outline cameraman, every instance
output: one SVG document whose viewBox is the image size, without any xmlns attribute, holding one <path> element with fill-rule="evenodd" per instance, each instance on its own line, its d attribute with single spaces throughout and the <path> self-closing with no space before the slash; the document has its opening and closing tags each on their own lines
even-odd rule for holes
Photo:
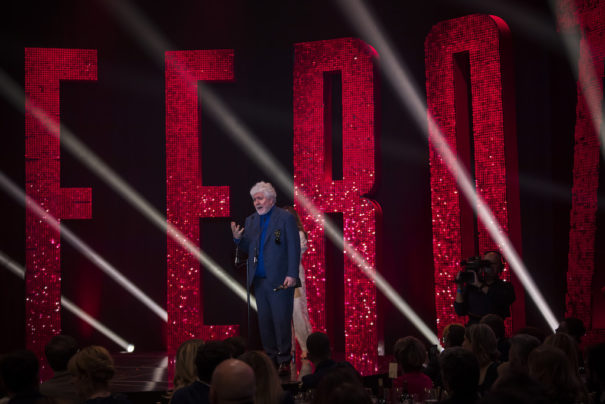
<svg viewBox="0 0 605 404">
<path fill-rule="evenodd" d="M 503 259 L 500 253 L 496 251 L 489 251 L 482 257 L 486 264 L 481 266 L 478 271 L 465 271 L 471 274 L 473 281 L 462 282 L 460 278 L 462 272 L 456 276 L 457 290 L 454 306 L 456 313 L 461 316 L 468 315 L 468 321 L 467 326 L 478 323 L 483 316 L 487 314 L 496 314 L 504 319 L 510 316 L 510 307 L 515 299 L 514 289 L 511 283 L 502 281 L 499 277 L 504 267 Z"/>
</svg>

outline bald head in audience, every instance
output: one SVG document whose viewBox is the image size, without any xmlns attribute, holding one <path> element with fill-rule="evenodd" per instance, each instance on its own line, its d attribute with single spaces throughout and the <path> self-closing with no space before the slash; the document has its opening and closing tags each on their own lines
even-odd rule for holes
<svg viewBox="0 0 605 404">
<path fill-rule="evenodd" d="M 213 404 L 245 404 L 254 402 L 255 388 L 255 378 L 253 369 L 243 361 L 236 359 L 229 359 L 220 363 L 214 371 L 212 378 L 210 394 L 210 402 Z"/>
</svg>

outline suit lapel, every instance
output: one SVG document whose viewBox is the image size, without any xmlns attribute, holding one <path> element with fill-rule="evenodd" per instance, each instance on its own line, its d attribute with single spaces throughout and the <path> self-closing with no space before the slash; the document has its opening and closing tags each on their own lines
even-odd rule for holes
<svg viewBox="0 0 605 404">
<path fill-rule="evenodd" d="M 265 236 L 263 244 L 264 247 L 266 247 L 270 237 L 273 232 L 273 230 L 276 226 L 277 221 L 279 212 L 277 211 L 278 207 L 274 207 L 270 217 Z M 259 222 L 259 227 L 260 225 L 260 220 Z"/>
</svg>

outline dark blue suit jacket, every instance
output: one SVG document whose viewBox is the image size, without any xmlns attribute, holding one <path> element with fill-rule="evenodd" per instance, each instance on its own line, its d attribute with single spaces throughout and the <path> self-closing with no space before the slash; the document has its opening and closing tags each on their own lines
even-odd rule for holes
<svg viewBox="0 0 605 404">
<path fill-rule="evenodd" d="M 300 256 L 300 238 L 295 217 L 286 211 L 275 206 L 272 211 L 265 236 L 263 256 L 266 279 L 275 287 L 282 285 L 286 275 L 298 279 Z M 248 284 L 252 284 L 256 268 L 254 257 L 258 255 L 260 244 L 260 216 L 257 212 L 245 218 L 244 233 L 240 240 L 239 247 L 248 252 Z"/>
</svg>

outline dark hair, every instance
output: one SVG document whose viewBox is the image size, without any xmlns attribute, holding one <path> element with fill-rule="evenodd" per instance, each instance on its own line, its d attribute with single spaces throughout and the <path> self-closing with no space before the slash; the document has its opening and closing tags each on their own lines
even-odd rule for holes
<svg viewBox="0 0 605 404">
<path fill-rule="evenodd" d="M 333 397 L 334 392 L 340 387 L 346 387 L 350 389 L 354 386 L 359 386 L 363 389 L 363 383 L 360 375 L 351 365 L 346 362 L 344 362 L 329 370 L 323 377 L 317 387 L 312 403 L 315 404 L 336 404 L 332 401 L 335 400 L 344 399 L 345 392 L 340 391 L 337 393 L 339 397 Z"/>
<path fill-rule="evenodd" d="M 22 350 L 4 355 L 0 360 L 0 376 L 7 391 L 13 393 L 23 393 L 35 390 L 38 384 L 38 372 L 39 366 L 37 357 L 33 352 L 26 350 Z"/>
<path fill-rule="evenodd" d="M 372 400 L 363 387 L 358 384 L 348 383 L 344 383 L 335 387 L 329 394 L 326 401 L 331 404 L 371 404 Z"/>
<path fill-rule="evenodd" d="M 72 356 L 78 351 L 77 343 L 75 339 L 68 335 L 57 335 L 52 337 L 45 347 L 45 354 L 51 368 L 55 371 L 63 371 L 67 370 L 67 365 Z"/>
<path fill-rule="evenodd" d="M 543 345 L 531 351 L 528 362 L 529 370 L 529 374 L 544 386 L 550 398 L 554 401 L 561 401 L 568 400 L 572 402 L 588 398 L 583 386 L 576 374 L 570 365 L 567 357 L 564 352 L 560 349 L 551 345 Z"/>
<path fill-rule="evenodd" d="M 451 323 L 446 326 L 443 331 L 443 343 L 449 347 L 462 346 L 463 342 L 464 342 L 465 328 L 464 326 L 458 323 Z"/>
<path fill-rule="evenodd" d="M 419 371 L 426 360 L 427 354 L 424 344 L 416 338 L 412 336 L 407 336 L 396 341 L 394 348 L 394 355 L 397 361 L 405 373 Z"/>
<path fill-rule="evenodd" d="M 505 327 L 504 320 L 499 315 L 495 314 L 486 314 L 481 318 L 480 323 L 488 325 L 491 328 L 495 335 L 497 340 L 499 340 L 505 337 Z"/>
<path fill-rule="evenodd" d="M 548 404 L 551 402 L 547 395 L 544 387 L 538 382 L 529 376 L 527 373 L 510 370 L 499 378 L 488 393 L 479 403 L 500 404 L 498 403 L 535 404 Z"/>
<path fill-rule="evenodd" d="M 526 334 L 518 334 L 510 338 L 509 343 L 510 341 L 509 359 L 510 365 L 517 371 L 522 371 L 527 373 L 527 364 L 530 353 L 541 344 L 537 337 Z"/>
<path fill-rule="evenodd" d="M 237 358 L 246 352 L 247 343 L 245 338 L 241 336 L 235 336 L 227 338 L 223 341 L 230 345 L 232 352 L 232 357 Z"/>
<path fill-rule="evenodd" d="M 329 337 L 325 334 L 320 332 L 314 332 L 307 337 L 306 343 L 309 354 L 313 357 L 319 359 L 326 359 L 331 356 L 330 343 Z"/>
<path fill-rule="evenodd" d="M 196 364 L 198 376 L 202 382 L 210 383 L 212 376 L 212 374 L 216 367 L 223 361 L 232 357 L 232 351 L 230 345 L 223 341 L 210 341 L 199 347 L 196 356 Z"/>
<path fill-rule="evenodd" d="M 452 347 L 443 351 L 439 358 L 439 362 L 441 369 L 442 379 L 445 387 L 451 392 L 458 396 L 471 396 L 477 393 L 479 378 L 479 365 L 475 356 L 472 352 L 461 347 Z"/>
</svg>

